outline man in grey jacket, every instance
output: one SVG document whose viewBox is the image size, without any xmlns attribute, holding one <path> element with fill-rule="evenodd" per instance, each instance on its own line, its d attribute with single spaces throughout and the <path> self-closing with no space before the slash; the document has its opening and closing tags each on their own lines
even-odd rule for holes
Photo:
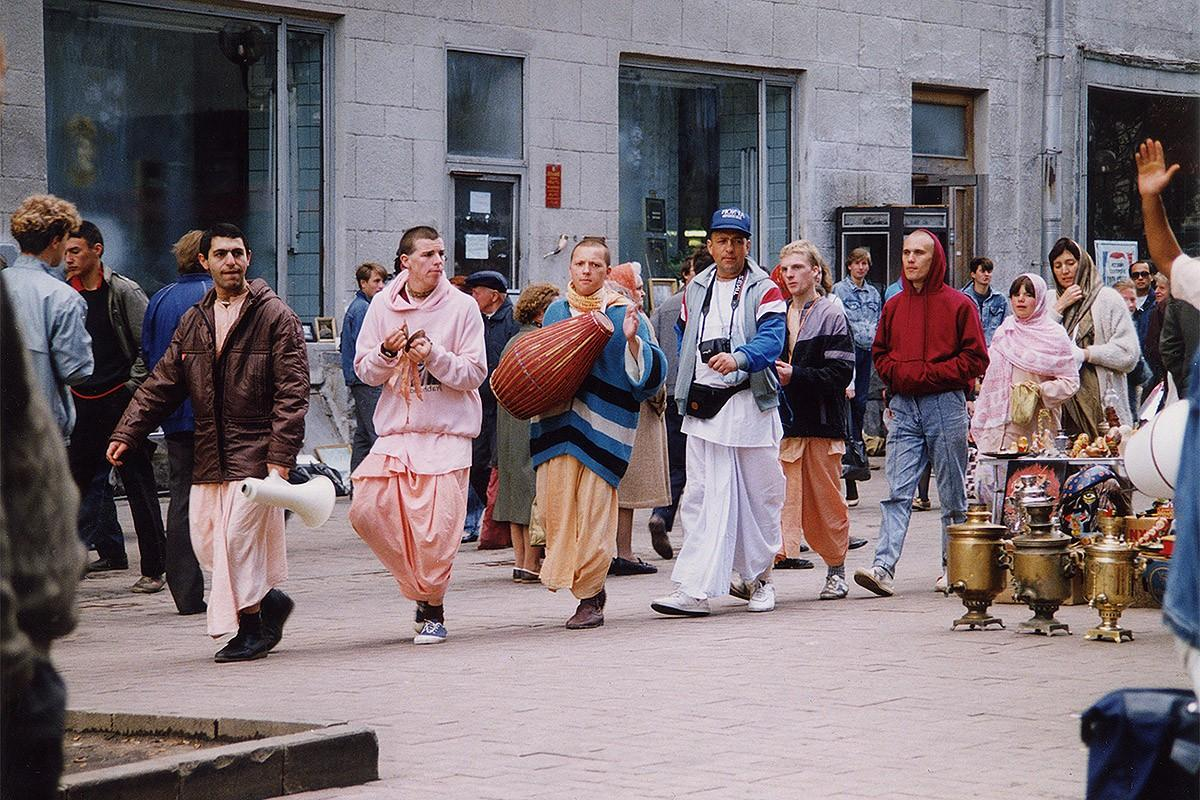
<svg viewBox="0 0 1200 800">
<path fill-rule="evenodd" d="M 74 204 L 51 195 L 34 195 L 25 199 L 10 218 L 10 229 L 20 248 L 20 254 L 11 265 L 0 273 L 0 278 L 8 292 L 23 341 L 29 353 L 36 382 L 64 439 L 70 437 L 75 421 L 75 410 L 68 387 L 82 382 L 90 376 L 94 367 L 91 338 L 85 326 L 86 305 L 82 298 L 64 282 L 61 268 L 67 237 L 81 222 Z"/>
<path fill-rule="evenodd" d="M 87 310 L 86 326 L 92 340 L 95 368 L 88 380 L 72 388 L 78 421 L 68 451 L 73 478 L 81 495 L 86 493 L 98 470 L 108 468 L 103 456 L 110 436 L 137 387 L 145 380 L 147 374 L 141 355 L 142 324 L 148 300 L 137 283 L 103 265 L 104 243 L 100 230 L 92 223 L 84 219 L 68 238 L 65 257 L 69 284 L 84 298 Z M 132 588 L 135 593 L 156 593 L 165 587 L 166 555 L 165 534 L 151 459 L 153 446 L 138 447 L 118 470 L 126 489 L 139 546 L 142 575 Z M 95 541 L 98 559 L 88 565 L 88 572 L 128 568 L 123 539 L 103 537 Z"/>
</svg>

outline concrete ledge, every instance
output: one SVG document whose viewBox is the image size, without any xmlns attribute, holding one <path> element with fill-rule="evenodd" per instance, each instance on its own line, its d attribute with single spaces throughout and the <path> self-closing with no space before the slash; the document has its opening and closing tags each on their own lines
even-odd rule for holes
<svg viewBox="0 0 1200 800">
<path fill-rule="evenodd" d="M 110 731 L 126 735 L 175 734 L 215 740 L 248 739 L 224 745 L 64 776 L 59 787 L 59 800 L 257 800 L 306 791 L 359 784 L 378 779 L 378 742 L 373 730 L 345 725 L 229 719 L 211 719 L 116 713 L 68 711 L 67 731 Z"/>
</svg>

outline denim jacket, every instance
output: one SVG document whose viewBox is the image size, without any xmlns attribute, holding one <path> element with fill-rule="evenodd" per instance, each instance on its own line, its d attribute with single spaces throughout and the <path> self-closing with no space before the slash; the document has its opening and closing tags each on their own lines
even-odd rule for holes
<svg viewBox="0 0 1200 800">
<path fill-rule="evenodd" d="M 370 304 L 364 292 L 359 289 L 355 294 L 347 310 L 343 321 L 339 345 L 343 374 L 345 382 L 348 387 L 361 383 L 354 370 L 354 362 L 356 354 L 356 343 L 363 320 Z"/>
<path fill-rule="evenodd" d="M 861 288 L 856 285 L 851 278 L 847 277 L 833 285 L 833 292 L 841 299 L 852 336 L 855 348 L 869 350 L 873 344 L 881 314 L 882 302 L 878 289 L 866 280 Z"/>
<path fill-rule="evenodd" d="M 1170 562 L 1170 569 L 1163 604 L 1164 621 L 1174 634 L 1192 648 L 1200 648 L 1200 393 L 1191 393 L 1188 400 L 1189 406 L 1175 497 L 1175 521 L 1177 541 Z M 1195 358 L 1190 369 L 1189 386 L 1200 386 L 1200 358 Z"/>
<path fill-rule="evenodd" d="M 985 342 L 989 346 L 994 333 L 1010 312 L 1008 300 L 1002 294 L 992 290 L 987 296 L 982 296 L 975 292 L 973 282 L 967 284 L 962 288 L 962 292 L 974 301 L 979 312 L 982 325 L 984 330 Z"/>
</svg>

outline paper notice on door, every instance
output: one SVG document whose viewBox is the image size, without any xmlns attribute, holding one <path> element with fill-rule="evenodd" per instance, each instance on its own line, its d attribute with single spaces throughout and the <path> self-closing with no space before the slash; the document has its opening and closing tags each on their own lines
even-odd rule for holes
<svg viewBox="0 0 1200 800">
<path fill-rule="evenodd" d="M 465 234 L 465 258 L 469 260 L 486 260 L 489 256 L 489 235 L 485 234 Z"/>
<path fill-rule="evenodd" d="M 469 208 L 471 214 L 491 214 L 491 192 L 484 192 L 470 191 Z"/>
</svg>

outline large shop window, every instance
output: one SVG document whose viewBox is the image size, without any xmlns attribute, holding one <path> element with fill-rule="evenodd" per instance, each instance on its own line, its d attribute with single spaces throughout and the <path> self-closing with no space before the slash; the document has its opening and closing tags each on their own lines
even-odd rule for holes
<svg viewBox="0 0 1200 800">
<path fill-rule="evenodd" d="M 1086 193 L 1087 246 L 1093 253 L 1095 240 L 1137 241 L 1140 257 L 1148 257 L 1132 153 L 1148 136 L 1161 140 L 1170 163 L 1179 163 L 1182 167 L 1163 196 L 1168 217 L 1184 252 L 1200 251 L 1200 130 L 1196 123 L 1200 116 L 1200 97 L 1194 95 L 1125 91 L 1090 85 L 1087 96 L 1087 148 Z"/>
<path fill-rule="evenodd" d="M 138 281 L 149 295 L 178 276 L 170 245 L 186 231 L 226 220 L 242 228 L 253 252 L 250 275 L 265 279 L 302 317 L 322 314 L 325 210 L 325 34 L 321 27 L 284 19 L 170 11 L 117 3 L 47 0 L 44 13 L 49 190 L 76 203 L 84 216 L 97 223 L 106 238 L 106 264 Z"/>
<path fill-rule="evenodd" d="M 619 100 L 619 185 L 620 259 L 641 261 L 653 276 L 675 276 L 680 261 L 696 246 L 703 243 L 713 210 L 734 204 L 752 213 L 752 251 L 760 262 L 768 266 L 791 237 L 792 141 L 791 84 L 762 78 L 714 75 L 626 65 L 620 69 Z"/>
<path fill-rule="evenodd" d="M 492 269 L 505 275 L 513 286 L 517 285 L 519 257 L 519 215 L 521 178 L 524 173 L 524 147 L 523 58 L 475 52 L 447 50 L 447 157 L 451 179 L 454 210 L 451 253 L 456 276 Z"/>
</svg>

